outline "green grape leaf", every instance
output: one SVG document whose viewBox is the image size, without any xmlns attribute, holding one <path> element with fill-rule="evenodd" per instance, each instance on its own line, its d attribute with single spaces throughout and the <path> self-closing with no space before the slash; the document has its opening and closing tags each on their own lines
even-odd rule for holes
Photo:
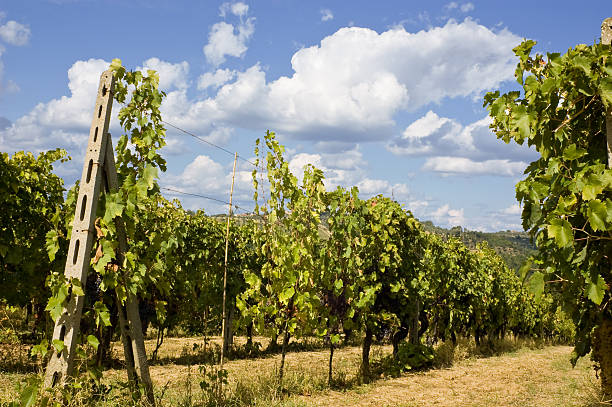
<svg viewBox="0 0 612 407">
<path fill-rule="evenodd" d="M 526 278 L 528 273 L 531 269 L 532 265 L 533 264 L 531 259 L 528 259 L 520 268 L 518 272 L 519 277 L 520 275 L 521 280 L 525 281 Z"/>
<path fill-rule="evenodd" d="M 598 200 L 593 200 L 588 202 L 587 216 L 588 216 L 589 223 L 595 231 L 599 230 L 604 231 L 606 230 L 606 220 L 608 216 L 607 208 L 605 204 Z"/>
<path fill-rule="evenodd" d="M 105 211 L 103 219 L 106 224 L 110 224 L 115 217 L 121 216 L 125 207 L 122 203 L 118 202 L 118 196 L 114 194 L 107 197 Z"/>
<path fill-rule="evenodd" d="M 597 195 L 601 193 L 605 187 L 605 184 L 603 178 L 594 174 L 592 174 L 587 177 L 582 190 L 582 196 L 584 200 L 591 200 L 596 199 Z"/>
<path fill-rule="evenodd" d="M 46 241 L 45 245 L 49 259 L 52 263 L 55 259 L 56 254 L 59 249 L 58 237 L 57 230 L 52 229 L 47 232 L 46 237 Z M 5 256 L 5 254 L 2 254 L 2 247 L 0 244 L 0 255 Z"/>
<path fill-rule="evenodd" d="M 604 104 L 608 108 L 612 107 L 612 77 L 609 76 L 602 79 L 599 85 L 599 93 Z"/>
<path fill-rule="evenodd" d="M 566 160 L 575 160 L 587 154 L 586 150 L 581 148 L 577 148 L 576 144 L 571 144 L 564 150 L 563 154 L 563 158 Z"/>
<path fill-rule="evenodd" d="M 555 238 L 555 241 L 559 247 L 567 247 L 573 244 L 573 233 L 571 225 L 567 220 L 563 219 L 553 219 L 548 226 L 547 229 L 549 237 Z"/>
<path fill-rule="evenodd" d="M 89 344 L 91 346 L 97 351 L 100 343 L 98 339 L 98 338 L 93 335 L 89 335 L 88 334 L 87 341 Z"/>
<path fill-rule="evenodd" d="M 289 299 L 292 298 L 295 293 L 295 291 L 293 287 L 289 287 L 284 290 L 283 290 L 279 296 L 279 299 L 284 303 L 288 303 Z"/>
<path fill-rule="evenodd" d="M 63 299 L 61 299 L 55 296 L 53 296 L 49 298 L 46 308 L 45 306 L 45 311 L 49 311 L 53 321 L 57 321 L 57 320 L 61 315 L 63 311 Z"/>
<path fill-rule="evenodd" d="M 55 339 L 52 341 L 52 345 L 56 351 L 57 352 L 59 353 L 62 352 L 65 347 L 64 341 L 63 340 Z"/>
<path fill-rule="evenodd" d="M 544 290 L 544 276 L 541 272 L 537 271 L 531 275 L 529 279 L 528 286 L 529 290 L 534 296 L 538 300 L 540 299 Z"/>
<path fill-rule="evenodd" d="M 602 276 L 598 275 L 595 283 L 591 281 L 587 284 L 587 288 L 588 298 L 593 302 L 599 306 L 603 300 L 607 286 Z"/>
<path fill-rule="evenodd" d="M 35 405 L 37 397 L 39 390 L 39 386 L 36 384 L 30 384 L 24 389 L 20 395 L 20 407 L 30 407 Z"/>
<path fill-rule="evenodd" d="M 340 291 L 343 287 L 343 280 L 339 279 L 337 280 L 336 280 L 334 285 L 337 291 Z"/>
</svg>

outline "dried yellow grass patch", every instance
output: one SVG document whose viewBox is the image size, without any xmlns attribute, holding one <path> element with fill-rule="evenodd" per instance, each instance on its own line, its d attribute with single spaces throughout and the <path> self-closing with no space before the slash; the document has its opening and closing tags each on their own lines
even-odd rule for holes
<svg viewBox="0 0 612 407">
<path fill-rule="evenodd" d="M 460 359 L 468 351 L 457 348 L 454 366 L 405 375 L 399 378 L 379 380 L 369 385 L 359 386 L 346 391 L 331 391 L 326 388 L 329 350 L 288 353 L 286 361 L 286 384 L 292 397 L 275 399 L 273 403 L 262 392 L 256 404 L 270 406 L 349 406 L 353 407 L 372 406 L 545 406 L 592 406 L 596 397 L 598 382 L 587 358 L 583 358 L 574 370 L 569 363 L 570 346 L 551 346 L 533 350 L 525 348 L 515 352 L 493 357 Z M 166 363 L 182 356 L 194 354 L 193 345 L 205 346 L 202 338 L 168 338 L 160 350 L 160 357 L 165 359 L 165 364 L 151 365 L 151 374 L 157 395 L 163 393 L 162 406 L 176 405 L 184 400 L 187 392 L 199 393 L 199 365 Z M 224 364 L 229 373 L 228 391 L 233 392 L 239 384 L 260 383 L 277 375 L 281 355 L 273 355 L 266 358 L 231 360 Z M 334 378 L 344 377 L 348 383 L 356 377 L 361 356 L 360 347 L 347 347 L 336 350 L 334 357 Z M 0 372 L 0 401 L 12 401 L 16 396 L 14 385 L 26 375 Z M 112 369 L 104 372 L 104 382 L 109 383 L 127 380 L 125 369 Z M 375 346 L 372 350 L 372 361 L 391 352 L 390 346 Z M 154 341 L 146 341 L 148 353 L 152 352 L 155 345 Z M 116 343 L 113 351 L 121 353 L 121 345 Z M 291 389 L 292 380 L 300 386 Z M 213 338 L 212 343 L 220 343 L 220 338 Z M 266 387 L 253 386 L 260 391 Z M 237 338 L 240 344 L 245 339 Z M 256 338 L 263 342 L 264 338 Z"/>
<path fill-rule="evenodd" d="M 316 397 L 301 397 L 309 406 L 350 406 L 354 407 L 369 406 L 564 406 L 583 406 L 585 402 L 584 391 L 594 381 L 594 373 L 587 359 L 582 359 L 576 368 L 572 369 L 569 360 L 571 348 L 563 345 L 536 350 L 522 350 L 512 354 L 488 358 L 459 361 L 452 368 L 435 370 L 414 374 L 409 374 L 400 378 L 381 381 L 358 390 L 346 392 L 332 392 Z"/>
</svg>

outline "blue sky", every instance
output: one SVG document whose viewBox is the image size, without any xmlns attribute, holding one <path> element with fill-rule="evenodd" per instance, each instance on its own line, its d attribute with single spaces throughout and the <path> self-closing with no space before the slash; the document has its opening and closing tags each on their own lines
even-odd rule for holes
<svg viewBox="0 0 612 407">
<path fill-rule="evenodd" d="M 568 1 L 299 1 L 287 0 L 218 2 L 214 1 L 116 0 L 83 0 L 0 1 L 0 151 L 12 153 L 19 150 L 39 151 L 62 146 L 74 160 L 57 168 L 70 186 L 80 175 L 99 74 L 117 57 L 130 69 L 158 69 L 162 86 L 169 95 L 161 109 L 165 120 L 249 159 L 256 139 L 268 129 L 276 131 L 287 149 L 292 168 L 297 172 L 308 162 L 325 170 L 327 187 L 358 185 L 364 198 L 379 193 L 394 197 L 419 218 L 443 226 L 461 225 L 473 230 L 520 230 L 520 209 L 514 200 L 514 187 L 527 164 L 538 156 L 532 150 L 502 143 L 491 133 L 481 99 L 486 91 L 497 89 L 508 90 L 518 87 L 512 76 L 516 62 L 511 49 L 524 38 L 537 40 L 537 51 L 563 52 L 577 44 L 598 42 L 601 22 L 612 12 L 609 0 L 596 0 L 579 4 Z M 170 128 L 164 154 L 169 164 L 159 183 L 174 189 L 228 201 L 232 156 Z M 234 200 L 243 208 L 251 208 L 250 163 L 239 162 Z M 209 214 L 227 211 L 222 205 L 206 199 L 177 195 L 187 208 L 204 208 Z M 110 133 L 120 134 L 115 120 Z"/>
</svg>

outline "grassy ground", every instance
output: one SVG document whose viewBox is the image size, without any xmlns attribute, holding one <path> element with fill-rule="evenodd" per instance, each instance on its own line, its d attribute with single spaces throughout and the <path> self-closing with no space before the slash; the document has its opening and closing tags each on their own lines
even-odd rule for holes
<svg viewBox="0 0 612 407">
<path fill-rule="evenodd" d="M 345 392 L 332 391 L 314 398 L 302 397 L 306 405 L 321 406 L 443 406 L 582 406 L 589 405 L 594 398 L 591 393 L 595 387 L 594 374 L 587 360 L 584 360 L 573 370 L 568 360 L 571 348 L 563 346 L 555 346 L 535 350 L 525 349 L 505 355 L 485 358 L 463 360 L 456 363 L 451 368 L 430 370 L 425 372 L 409 374 L 399 378 L 379 381 L 372 385 Z"/>
<path fill-rule="evenodd" d="M 483 352 L 464 342 L 454 349 L 441 347 L 437 364 L 451 366 L 435 368 L 422 372 L 406 374 L 398 378 L 382 377 L 368 385 L 359 385 L 356 379 L 361 350 L 357 347 L 345 347 L 336 351 L 334 359 L 334 391 L 327 386 L 328 351 L 323 349 L 288 353 L 287 358 L 287 369 L 282 391 L 278 391 L 277 373 L 281 355 L 270 355 L 262 358 L 229 360 L 226 364 L 229 382 L 224 388 L 226 399 L 225 405 L 294 406 L 494 406 L 596 406 L 598 384 L 588 358 L 584 358 L 572 369 L 569 359 L 571 348 L 566 346 L 518 347 L 525 344 L 505 343 L 504 353 L 482 358 Z M 199 364 L 218 338 L 206 344 L 200 338 L 168 338 L 160 350 L 159 361 L 150 367 L 160 406 L 190 406 L 203 405 L 211 391 L 201 391 L 200 382 L 213 383 L 199 372 Z M 16 397 L 15 384 L 24 379 L 29 373 L 14 372 L 0 372 L 0 401 L 10 401 Z M 110 384 L 126 380 L 125 370 L 112 369 L 104 372 L 104 382 Z M 371 359 L 376 360 L 391 351 L 389 346 L 374 346 Z M 97 405 L 126 405 L 117 394 L 100 401 Z M 146 342 L 149 353 L 154 347 L 154 342 Z M 115 350 L 120 351 L 120 344 L 115 344 Z M 265 338 L 256 338 L 265 345 Z"/>
</svg>

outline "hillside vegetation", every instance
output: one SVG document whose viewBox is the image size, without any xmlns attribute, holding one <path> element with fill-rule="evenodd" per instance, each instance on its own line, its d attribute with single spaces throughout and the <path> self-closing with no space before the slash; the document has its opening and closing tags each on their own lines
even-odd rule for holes
<svg viewBox="0 0 612 407">
<path fill-rule="evenodd" d="M 478 243 L 486 241 L 491 248 L 505 261 L 509 268 L 517 270 L 523 265 L 527 258 L 536 252 L 536 248 L 529 236 L 526 232 L 507 231 L 490 232 L 472 231 L 458 226 L 448 229 L 436 226 L 430 221 L 424 221 L 422 224 L 425 230 L 439 235 L 445 237 L 452 237 L 459 238 L 469 249 L 475 249 Z"/>
</svg>

